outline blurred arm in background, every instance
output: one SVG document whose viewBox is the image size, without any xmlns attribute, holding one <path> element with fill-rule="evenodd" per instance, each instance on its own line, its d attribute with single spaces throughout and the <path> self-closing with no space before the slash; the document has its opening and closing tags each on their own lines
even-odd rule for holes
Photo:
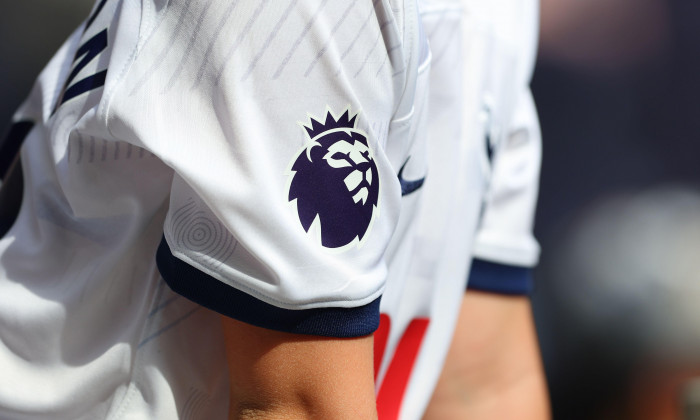
<svg viewBox="0 0 700 420">
<path fill-rule="evenodd" d="M 483 166 L 485 174 L 485 198 L 481 221 L 476 234 L 468 291 L 464 296 L 453 341 L 435 393 L 425 416 L 425 420 L 458 419 L 546 419 L 550 417 L 549 398 L 529 296 L 532 289 L 532 269 L 538 261 L 539 247 L 533 235 L 533 223 L 538 191 L 541 157 L 541 135 L 535 106 L 528 88 L 533 69 L 537 42 L 538 2 L 526 0 L 499 0 L 491 2 L 464 1 L 466 8 L 464 43 L 465 110 L 468 116 L 473 112 L 470 87 L 476 89 L 479 103 L 476 109 L 482 116 L 482 128 L 465 127 L 465 141 L 483 148 Z"/>
<path fill-rule="evenodd" d="M 549 401 L 531 309 L 529 298 L 524 296 L 508 296 L 475 291 L 467 293 L 464 298 L 456 333 L 441 377 L 425 418 L 427 420 L 452 419 L 504 419 L 539 420 L 549 418 Z"/>
</svg>

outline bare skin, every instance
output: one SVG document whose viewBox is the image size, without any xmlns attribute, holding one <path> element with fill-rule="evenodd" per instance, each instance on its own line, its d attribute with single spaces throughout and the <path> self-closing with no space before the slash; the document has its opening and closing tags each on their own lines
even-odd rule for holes
<svg viewBox="0 0 700 420">
<path fill-rule="evenodd" d="M 373 374 L 373 336 L 348 339 L 341 339 L 291 334 L 264 329 L 223 317 L 231 384 L 229 420 L 259 420 L 274 419 L 281 420 L 324 419 L 371 420 L 377 418 Z"/>
<path fill-rule="evenodd" d="M 531 311 L 530 299 L 526 297 L 515 297 L 479 292 L 469 292 L 464 297 L 457 328 L 439 383 L 423 420 L 448 420 L 452 419 L 489 420 L 498 419 L 545 420 L 551 418 L 548 393 Z"/>
</svg>

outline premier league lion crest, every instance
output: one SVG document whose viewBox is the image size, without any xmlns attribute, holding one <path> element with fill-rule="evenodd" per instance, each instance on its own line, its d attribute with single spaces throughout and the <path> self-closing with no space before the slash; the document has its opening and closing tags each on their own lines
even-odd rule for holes
<svg viewBox="0 0 700 420">
<path fill-rule="evenodd" d="M 351 116 L 349 108 L 337 119 L 329 109 L 325 116 L 325 120 L 310 118 L 308 124 L 303 126 L 308 134 L 309 140 L 294 159 L 290 167 L 289 176 L 288 201 L 296 204 L 296 209 L 303 229 L 308 233 L 313 226 L 316 235 L 320 236 L 321 245 L 327 248 L 342 248 L 355 243 L 361 244 L 371 228 L 374 219 L 378 214 L 378 206 L 380 182 L 378 170 L 366 134 L 356 128 L 357 114 Z"/>
</svg>

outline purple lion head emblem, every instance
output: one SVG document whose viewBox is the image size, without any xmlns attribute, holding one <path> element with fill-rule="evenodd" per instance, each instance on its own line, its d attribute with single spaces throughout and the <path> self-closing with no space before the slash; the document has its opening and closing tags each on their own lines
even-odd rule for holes
<svg viewBox="0 0 700 420">
<path fill-rule="evenodd" d="M 356 239 L 361 242 L 369 230 L 378 207 L 379 189 L 379 174 L 366 135 L 355 128 L 357 115 L 351 116 L 347 109 L 337 120 L 329 110 L 323 123 L 310 117 L 310 126 L 304 126 L 309 136 L 309 141 L 296 157 L 290 171 L 291 180 L 288 193 L 288 201 L 296 201 L 297 212 L 302 226 L 307 233 L 317 218 L 322 246 L 329 248 L 340 248 L 350 244 Z"/>
</svg>

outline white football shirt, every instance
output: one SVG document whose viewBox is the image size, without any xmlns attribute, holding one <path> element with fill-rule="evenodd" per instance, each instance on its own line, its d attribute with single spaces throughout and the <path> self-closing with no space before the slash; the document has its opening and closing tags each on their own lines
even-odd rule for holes
<svg viewBox="0 0 700 420">
<path fill-rule="evenodd" d="M 217 315 L 202 306 L 257 325 L 286 331 L 334 336 L 351 336 L 372 333 L 381 318 L 375 354 L 379 412 L 382 419 L 420 419 L 442 366 L 466 280 L 475 232 L 477 253 L 487 226 L 505 227 L 500 245 L 531 234 L 527 210 L 506 226 L 498 220 L 534 200 L 532 178 L 520 186 L 527 200 L 498 199 L 498 174 L 513 174 L 506 143 L 518 130 L 511 115 L 530 75 L 509 86 L 512 52 L 491 56 L 498 43 L 489 35 L 503 27 L 492 14 L 463 1 L 424 1 L 419 18 L 413 1 L 333 2 L 322 0 L 203 2 L 98 0 L 90 17 L 49 63 L 16 120 L 35 123 L 22 148 L 26 196 L 16 224 L 0 243 L 0 369 L 9 379 L 0 381 L 0 418 L 223 418 L 228 384 Z M 505 59 L 502 76 L 489 76 L 491 67 Z M 424 39 L 429 37 L 435 66 L 429 74 L 431 58 Z M 537 155 L 522 160 L 537 169 Z M 495 261 L 515 264 L 502 253 Z M 426 102 L 428 74 L 433 87 Z M 532 112 L 521 125 L 532 127 Z M 534 262 L 533 246 L 523 251 Z M 484 105 L 494 117 L 486 123 Z"/>
<path fill-rule="evenodd" d="M 432 53 L 428 121 L 428 168 L 418 220 L 413 222 L 414 236 L 409 258 L 394 260 L 382 302 L 382 323 L 375 337 L 379 419 L 420 419 L 442 369 L 466 286 L 472 256 L 479 259 L 470 275 L 474 288 L 500 293 L 524 293 L 528 285 L 528 269 L 537 263 L 539 248 L 532 233 L 541 155 L 539 126 L 528 86 L 534 64 L 538 19 L 538 3 L 533 0 L 422 0 L 421 17 Z"/>
<path fill-rule="evenodd" d="M 331 2 L 327 0 L 254 1 L 98 0 L 88 20 L 65 43 L 40 76 L 29 98 L 16 115 L 17 123 L 32 124 L 21 151 L 25 189 L 19 217 L 0 244 L 0 418 L 106 419 L 213 419 L 226 417 L 228 384 L 218 315 L 205 307 L 262 327 L 300 333 L 344 337 L 371 334 L 379 324 L 379 304 L 392 260 L 384 255 L 391 239 L 408 238 L 408 221 L 419 202 L 420 188 L 397 177 L 402 167 L 413 182 L 425 177 L 425 110 L 430 57 L 414 0 Z"/>
</svg>

